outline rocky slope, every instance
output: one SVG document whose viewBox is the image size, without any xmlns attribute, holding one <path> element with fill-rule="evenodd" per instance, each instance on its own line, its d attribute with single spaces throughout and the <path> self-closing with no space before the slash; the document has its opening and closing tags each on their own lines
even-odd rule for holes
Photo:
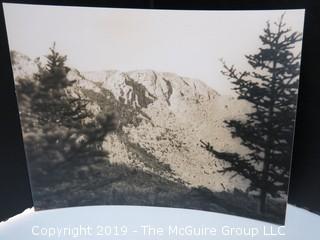
<svg viewBox="0 0 320 240">
<path fill-rule="evenodd" d="M 242 179 L 237 177 L 230 179 L 230 175 L 222 175 L 219 171 L 223 163 L 209 155 L 199 144 L 200 140 L 210 141 L 218 150 L 246 153 L 246 149 L 240 145 L 240 140 L 231 137 L 229 129 L 225 128 L 224 120 L 232 118 L 243 118 L 250 108 L 247 104 L 231 97 L 222 96 L 199 80 L 179 76 L 173 73 L 157 72 L 150 70 L 144 70 L 125 72 L 116 71 L 94 72 L 83 72 L 73 69 L 68 74 L 69 80 L 76 80 L 76 83 L 69 93 L 79 92 L 83 97 L 91 100 L 90 109 L 97 114 L 103 111 L 117 114 L 118 130 L 108 136 L 105 140 L 104 147 L 110 152 L 110 162 L 123 163 L 133 168 L 141 169 L 146 172 L 151 172 L 172 180 L 191 186 L 204 186 L 214 191 L 231 190 L 236 187 L 245 190 L 247 183 Z M 12 51 L 12 58 L 13 68 L 16 84 L 19 84 L 19 79 L 32 78 L 32 74 L 37 70 L 35 62 L 23 55 Z"/>
</svg>

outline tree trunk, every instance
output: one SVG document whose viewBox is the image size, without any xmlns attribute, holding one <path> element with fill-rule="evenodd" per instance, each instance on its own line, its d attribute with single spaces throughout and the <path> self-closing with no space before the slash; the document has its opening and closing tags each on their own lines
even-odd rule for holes
<svg viewBox="0 0 320 240">
<path fill-rule="evenodd" d="M 260 195 L 260 203 L 259 210 L 261 214 L 264 214 L 266 211 L 266 190 L 265 192 L 262 188 Z"/>
<path fill-rule="evenodd" d="M 268 181 L 268 177 L 270 165 L 270 159 L 272 154 L 272 150 L 271 148 L 273 140 L 270 136 L 267 136 L 265 149 L 265 153 L 263 166 L 262 175 L 262 184 L 260 195 L 260 208 L 259 210 L 262 215 L 266 212 L 266 196 L 267 198 L 266 186 Z M 270 103 L 268 113 L 269 111 L 269 116 L 268 129 L 272 132 L 273 128 L 272 124 L 274 116 L 274 112 L 275 96 L 277 96 L 275 87 L 276 77 L 277 58 L 276 53 L 273 57 L 272 70 L 273 68 L 272 74 L 272 78 L 270 90 L 271 92 L 270 98 Z"/>
<path fill-rule="evenodd" d="M 266 199 L 267 193 L 265 187 L 266 184 L 268 179 L 269 163 L 270 152 L 269 147 L 266 151 L 265 155 L 265 159 L 263 168 L 262 173 L 262 179 L 263 186 L 261 187 L 260 194 L 260 202 L 259 211 L 262 215 L 263 214 L 266 212 Z"/>
</svg>

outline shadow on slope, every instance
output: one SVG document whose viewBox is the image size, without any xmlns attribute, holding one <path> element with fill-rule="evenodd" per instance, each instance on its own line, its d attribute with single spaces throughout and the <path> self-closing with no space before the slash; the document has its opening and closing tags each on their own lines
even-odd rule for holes
<svg viewBox="0 0 320 240">
<path fill-rule="evenodd" d="M 69 179 L 65 182 L 55 183 L 43 186 L 39 185 L 33 189 L 34 197 L 34 204 L 37 210 L 92 205 L 135 205 L 183 208 L 210 211 L 230 214 L 253 218 L 281 224 L 284 216 L 276 216 L 277 211 L 270 211 L 268 215 L 259 215 L 256 211 L 256 207 L 257 201 L 242 194 L 237 191 L 233 193 L 227 192 L 213 192 L 208 189 L 203 187 L 191 188 L 179 183 L 165 179 L 158 175 L 131 168 L 123 164 L 114 164 L 106 163 L 89 168 L 91 169 L 77 178 Z"/>
</svg>

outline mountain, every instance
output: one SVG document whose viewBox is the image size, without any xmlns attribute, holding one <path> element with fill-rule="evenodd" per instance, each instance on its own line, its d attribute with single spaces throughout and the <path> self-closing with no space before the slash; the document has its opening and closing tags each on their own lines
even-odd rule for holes
<svg viewBox="0 0 320 240">
<path fill-rule="evenodd" d="M 68 79 L 76 81 L 69 94 L 79 94 L 90 101 L 89 109 L 94 113 L 108 112 L 116 114 L 118 127 L 116 131 L 108 135 L 103 146 L 108 150 L 111 163 L 123 163 L 128 166 L 161 176 L 173 181 L 181 183 L 191 187 L 203 186 L 213 191 L 227 191 L 236 188 L 246 190 L 247 182 L 239 177 L 230 178 L 228 174 L 222 175 L 219 171 L 223 163 L 216 159 L 216 160 L 200 147 L 200 139 L 213 143 L 217 149 L 245 154 L 248 150 L 240 145 L 240 140 L 232 137 L 224 124 L 224 120 L 233 118 L 244 118 L 246 112 L 250 112 L 250 106 L 246 103 L 227 96 L 222 96 L 202 81 L 180 76 L 174 73 L 158 72 L 150 70 L 142 70 L 123 72 L 115 70 L 96 72 L 81 72 L 75 69 L 71 69 L 68 74 Z M 12 52 L 11 55 L 15 80 L 17 85 L 21 79 L 32 79 L 32 75 L 37 71 L 36 62 L 26 56 L 17 52 Z"/>
</svg>

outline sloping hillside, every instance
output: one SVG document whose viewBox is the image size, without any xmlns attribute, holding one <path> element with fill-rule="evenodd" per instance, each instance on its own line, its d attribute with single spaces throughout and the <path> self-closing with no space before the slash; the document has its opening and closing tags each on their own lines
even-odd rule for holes
<svg viewBox="0 0 320 240">
<path fill-rule="evenodd" d="M 90 168 L 92 173 L 85 173 L 91 178 L 80 178 L 73 181 L 66 181 L 57 187 L 52 188 L 48 187 L 34 192 L 34 197 L 39 209 L 85 205 L 104 204 L 154 205 L 159 206 L 182 207 L 230 213 L 264 219 L 273 219 L 274 216 L 260 216 L 256 213 L 257 201 L 252 197 L 243 192 L 247 189 L 248 184 L 245 180 L 239 177 L 230 178 L 228 174 L 223 175 L 218 171 L 222 169 L 222 162 L 214 158 L 200 147 L 200 140 L 211 141 L 217 149 L 245 154 L 247 150 L 241 146 L 239 139 L 232 138 L 229 131 L 225 126 L 224 120 L 245 117 L 245 113 L 250 111 L 250 106 L 246 103 L 227 96 L 222 96 L 204 83 L 199 80 L 179 76 L 173 73 L 157 72 L 150 70 L 141 70 L 126 72 L 121 72 L 116 70 L 100 72 L 81 72 L 72 68 L 68 73 L 68 79 L 75 82 L 72 87 L 67 90 L 68 94 L 76 94 L 89 101 L 88 110 L 97 115 L 102 112 L 113 113 L 116 117 L 117 129 L 106 137 L 103 146 L 109 153 L 108 162 Z M 36 62 L 17 52 L 11 52 L 15 81 L 17 85 L 24 81 L 34 81 L 33 75 L 37 70 Z M 21 112 L 23 103 L 19 102 Z"/>
</svg>

